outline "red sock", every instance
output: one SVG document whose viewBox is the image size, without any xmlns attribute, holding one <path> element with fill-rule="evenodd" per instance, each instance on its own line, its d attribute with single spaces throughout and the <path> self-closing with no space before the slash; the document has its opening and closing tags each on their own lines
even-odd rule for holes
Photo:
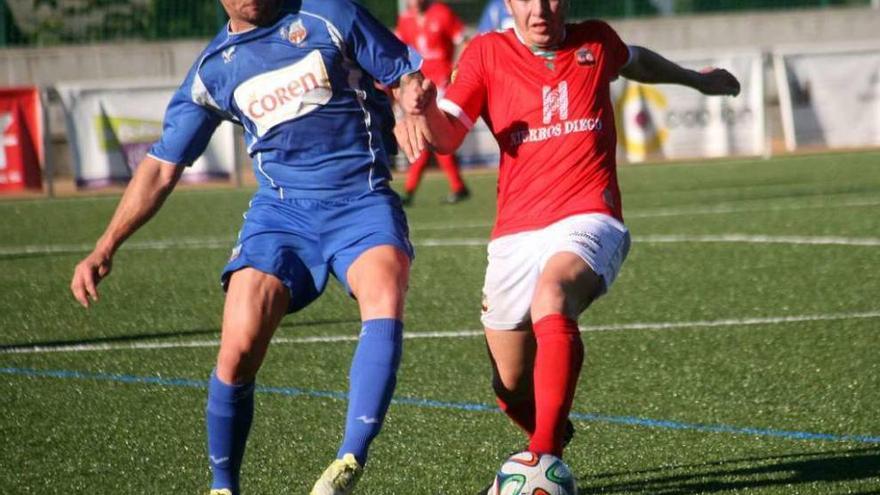
<svg viewBox="0 0 880 495">
<path fill-rule="evenodd" d="M 409 167 L 405 183 L 405 190 L 409 195 L 415 192 L 419 185 L 423 174 L 430 158 L 430 152 L 424 151 Z"/>
<path fill-rule="evenodd" d="M 451 192 L 459 192 L 463 190 L 465 186 L 459 170 L 459 167 L 454 154 L 450 154 L 446 155 L 442 154 L 435 154 L 439 166 L 444 172 L 449 182 Z"/>
<path fill-rule="evenodd" d="M 535 404 L 533 396 L 515 402 L 511 400 L 506 401 L 500 397 L 496 397 L 499 408 L 531 438 L 535 430 Z"/>
<path fill-rule="evenodd" d="M 566 421 L 570 412 L 577 382 L 584 356 L 584 349 L 576 322 L 560 314 L 551 314 L 533 324 L 537 347 L 534 369 L 534 383 L 536 407 L 536 426 L 528 450 L 541 454 L 552 454 L 560 458 L 562 452 L 562 442 Z"/>
</svg>

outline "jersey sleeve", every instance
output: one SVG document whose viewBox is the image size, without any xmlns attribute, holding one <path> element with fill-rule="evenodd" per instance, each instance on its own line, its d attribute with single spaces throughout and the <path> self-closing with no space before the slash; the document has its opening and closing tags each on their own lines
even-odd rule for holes
<svg viewBox="0 0 880 495">
<path fill-rule="evenodd" d="M 621 69 L 628 64 L 630 57 L 629 47 L 624 43 L 617 33 L 611 26 L 604 22 L 596 21 L 598 26 L 597 30 L 601 36 L 600 40 L 605 51 L 608 71 L 612 79 L 618 78 Z"/>
<path fill-rule="evenodd" d="M 204 152 L 215 130 L 222 120 L 221 116 L 217 113 L 195 101 L 194 83 L 197 87 L 202 82 L 198 77 L 196 67 L 193 67 L 184 82 L 173 96 L 166 110 L 164 118 L 162 136 L 149 150 L 149 155 L 162 161 L 179 165 L 190 165 Z"/>
<path fill-rule="evenodd" d="M 346 34 L 346 41 L 359 65 L 381 83 L 387 86 L 393 85 L 404 75 L 418 71 L 421 67 L 422 59 L 416 51 L 402 42 L 363 7 L 355 4 L 355 10 L 349 30 Z"/>
<path fill-rule="evenodd" d="M 478 36 L 465 48 L 453 73 L 451 84 L 447 87 L 444 97 L 439 104 L 441 109 L 460 120 L 467 129 L 471 129 L 483 110 L 486 103 L 487 93 L 487 86 L 485 60 L 484 56 L 486 36 Z"/>
</svg>

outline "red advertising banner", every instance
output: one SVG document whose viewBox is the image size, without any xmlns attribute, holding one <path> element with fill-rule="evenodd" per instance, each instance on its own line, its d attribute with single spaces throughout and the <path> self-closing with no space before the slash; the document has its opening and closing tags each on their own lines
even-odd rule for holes
<svg viewBox="0 0 880 495">
<path fill-rule="evenodd" d="M 31 87 L 20 88 L 0 88 L 0 152 L 0 193 L 28 189 L 41 189 L 40 165 L 44 156 L 43 143 L 43 115 L 38 89 Z"/>
</svg>

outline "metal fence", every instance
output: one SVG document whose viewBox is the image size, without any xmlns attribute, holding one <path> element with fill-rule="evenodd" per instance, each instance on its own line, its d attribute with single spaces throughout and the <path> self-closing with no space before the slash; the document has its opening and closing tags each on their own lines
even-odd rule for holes
<svg viewBox="0 0 880 495">
<path fill-rule="evenodd" d="M 226 19 L 218 0 L 0 0 L 0 46 L 39 46 L 124 40 L 162 40 L 180 38 L 206 38 L 212 36 Z M 879 5 L 877 0 L 591 0 L 569 0 L 571 18 L 619 18 L 730 11 Z M 400 0 L 361 0 L 373 13 L 389 26 L 394 25 Z M 481 12 L 486 0 L 446 0 L 466 22 L 475 23 Z"/>
<path fill-rule="evenodd" d="M 0 0 L 0 46 L 40 46 L 125 40 L 162 40 L 180 38 L 204 38 L 212 36 L 226 19 L 218 0 Z"/>
</svg>

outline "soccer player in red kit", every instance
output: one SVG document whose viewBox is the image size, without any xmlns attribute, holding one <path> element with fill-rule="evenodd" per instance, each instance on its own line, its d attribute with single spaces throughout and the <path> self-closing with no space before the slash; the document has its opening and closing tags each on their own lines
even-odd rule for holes
<svg viewBox="0 0 880 495">
<path fill-rule="evenodd" d="M 407 0 L 407 8 L 399 17 L 395 32 L 402 41 L 416 50 L 423 57 L 422 73 L 434 83 L 441 91 L 448 85 L 453 66 L 455 47 L 464 41 L 464 24 L 447 5 L 439 1 L 423 0 Z M 450 192 L 446 199 L 447 202 L 454 203 L 469 197 L 469 191 L 460 175 L 459 166 L 453 153 L 443 154 L 435 153 L 438 164 L 445 174 L 449 182 Z M 424 152 L 412 161 L 408 171 L 405 185 L 404 204 L 411 204 L 432 153 Z"/>
<path fill-rule="evenodd" d="M 738 95 L 740 86 L 736 78 L 724 69 L 687 70 L 643 47 L 626 45 L 608 24 L 593 20 L 570 25 L 565 22 L 567 0 L 504 0 L 515 21 L 515 30 L 483 34 L 473 39 L 460 58 L 453 80 L 439 105 L 430 97 L 435 90 L 428 81 L 424 85 L 425 95 L 394 131 L 407 155 L 418 153 L 426 144 L 445 154 L 456 149 L 478 117 L 484 118 L 501 148 L 496 221 L 488 248 L 488 264 L 483 291 L 483 322 L 494 373 L 493 385 L 500 408 L 529 435 L 529 452 L 559 456 L 572 432 L 568 419 L 584 354 L 576 319 L 591 303 L 609 289 L 627 255 L 631 238 L 623 222 L 622 207 L 616 172 L 616 135 L 609 83 L 620 76 L 648 83 L 674 83 L 689 86 L 708 95 Z"/>
</svg>

